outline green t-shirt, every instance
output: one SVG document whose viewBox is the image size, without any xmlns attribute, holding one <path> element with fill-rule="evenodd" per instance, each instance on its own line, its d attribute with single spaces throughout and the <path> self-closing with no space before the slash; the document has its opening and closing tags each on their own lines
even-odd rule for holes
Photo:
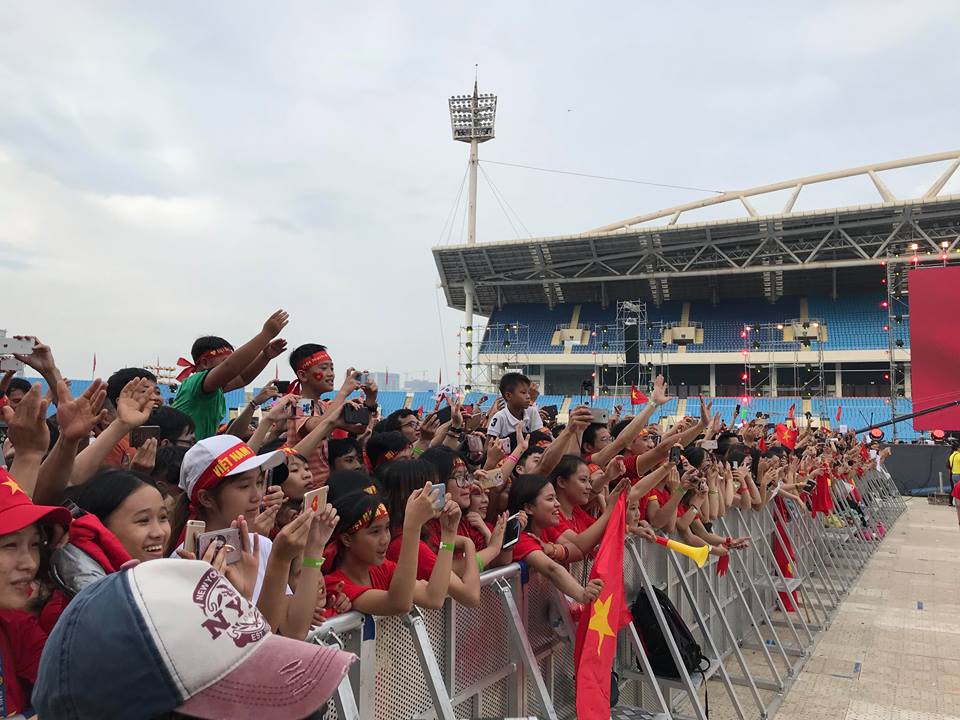
<svg viewBox="0 0 960 720">
<path fill-rule="evenodd" d="M 205 370 L 191 375 L 181 384 L 172 406 L 190 416 L 194 422 L 196 439 L 200 440 L 216 435 L 219 426 L 226 414 L 226 404 L 224 392 L 220 387 L 209 393 L 203 390 L 203 379 L 210 370 Z"/>
</svg>

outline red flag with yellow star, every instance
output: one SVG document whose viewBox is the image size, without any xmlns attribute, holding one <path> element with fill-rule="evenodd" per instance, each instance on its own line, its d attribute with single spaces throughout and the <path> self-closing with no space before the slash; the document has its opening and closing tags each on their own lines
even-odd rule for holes
<svg viewBox="0 0 960 720">
<path fill-rule="evenodd" d="M 626 493 L 622 493 L 618 499 L 606 528 L 589 577 L 603 580 L 603 588 L 597 600 L 583 610 L 579 623 L 575 647 L 576 713 L 578 720 L 609 720 L 611 716 L 610 706 L 611 672 L 616 652 L 616 638 L 619 630 L 632 620 L 625 599 L 623 581 L 623 565 L 625 530 Z"/>
</svg>

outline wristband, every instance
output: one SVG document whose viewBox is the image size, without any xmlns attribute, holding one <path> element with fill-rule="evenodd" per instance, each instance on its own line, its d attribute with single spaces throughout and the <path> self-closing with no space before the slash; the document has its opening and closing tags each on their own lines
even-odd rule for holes
<svg viewBox="0 0 960 720">
<path fill-rule="evenodd" d="M 454 434 L 458 434 L 462 433 L 462 427 L 458 428 L 450 427 L 447 432 Z"/>
<path fill-rule="evenodd" d="M 710 495 L 719 495 L 719 492 L 715 490 L 711 490 L 707 492 Z"/>
<path fill-rule="evenodd" d="M 412 451 L 412 455 L 415 457 L 419 457 L 426 451 L 422 448 L 414 447 Z"/>
<path fill-rule="evenodd" d="M 484 572 L 485 568 L 485 564 L 482 559 L 478 556 L 475 556 L 475 560 L 478 567 L 479 572 Z"/>
<path fill-rule="evenodd" d="M 448 550 L 452 552 L 454 551 L 455 547 L 453 543 L 441 541 L 439 544 L 439 551 Z"/>
<path fill-rule="evenodd" d="M 507 460 L 511 460 L 515 465 L 519 462 L 519 458 L 512 453 L 506 457 Z"/>
<path fill-rule="evenodd" d="M 321 569 L 323 565 L 323 561 L 315 558 L 304 556 L 302 563 L 302 567 L 308 568 Z"/>
</svg>

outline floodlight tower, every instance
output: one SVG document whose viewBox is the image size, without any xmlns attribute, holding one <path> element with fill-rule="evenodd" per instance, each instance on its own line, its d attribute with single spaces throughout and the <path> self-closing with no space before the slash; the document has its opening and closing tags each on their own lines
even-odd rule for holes
<svg viewBox="0 0 960 720">
<path fill-rule="evenodd" d="M 473 246 L 476 242 L 476 221 L 478 145 L 494 138 L 494 131 L 497 97 L 490 93 L 479 94 L 476 79 L 472 96 L 452 96 L 449 100 L 449 108 L 453 140 L 470 144 L 468 201 L 468 232 L 467 243 Z M 473 310 L 475 289 L 472 278 L 466 277 L 463 284 L 465 299 L 465 330 L 467 338 L 466 342 L 465 391 L 472 390 L 473 346 Z"/>
</svg>

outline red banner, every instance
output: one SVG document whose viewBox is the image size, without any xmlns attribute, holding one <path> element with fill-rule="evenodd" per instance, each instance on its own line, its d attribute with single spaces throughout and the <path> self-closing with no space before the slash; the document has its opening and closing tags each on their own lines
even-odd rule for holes
<svg viewBox="0 0 960 720">
<path fill-rule="evenodd" d="M 956 309 L 960 304 L 960 266 L 914 269 L 909 271 L 909 315 L 913 412 L 918 411 L 960 398 L 960 375 L 956 370 L 956 358 L 960 357 L 960 336 L 953 318 Z M 915 430 L 960 430 L 960 406 L 918 417 L 913 420 Z"/>
</svg>

